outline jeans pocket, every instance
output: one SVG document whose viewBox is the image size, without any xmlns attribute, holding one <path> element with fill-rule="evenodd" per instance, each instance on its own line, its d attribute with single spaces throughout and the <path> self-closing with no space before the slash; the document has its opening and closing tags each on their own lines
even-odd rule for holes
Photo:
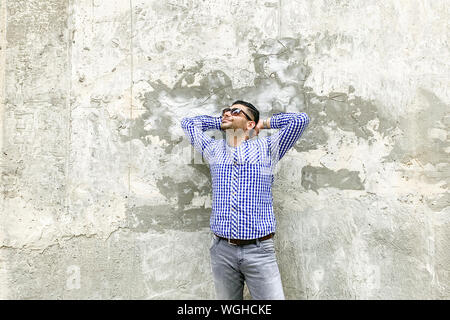
<svg viewBox="0 0 450 320">
<path fill-rule="evenodd" d="M 216 236 L 213 234 L 211 239 L 210 246 L 210 251 L 212 251 L 217 245 L 220 239 Z"/>
<path fill-rule="evenodd" d="M 274 241 L 271 237 L 271 239 L 263 240 L 265 241 L 260 241 L 260 249 L 261 247 L 263 251 L 269 253 L 275 253 L 275 250 Z"/>
</svg>

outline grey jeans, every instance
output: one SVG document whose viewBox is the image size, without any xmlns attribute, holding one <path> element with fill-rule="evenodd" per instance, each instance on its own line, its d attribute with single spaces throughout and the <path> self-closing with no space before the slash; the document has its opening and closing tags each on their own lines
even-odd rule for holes
<svg viewBox="0 0 450 320">
<path fill-rule="evenodd" d="M 243 300 L 243 295 L 244 281 L 245 281 L 253 299 L 260 300 L 283 300 L 285 299 L 275 253 L 273 238 L 252 244 L 241 246 L 235 246 L 213 235 L 210 251 L 212 271 L 217 299 L 232 300 Z"/>
</svg>

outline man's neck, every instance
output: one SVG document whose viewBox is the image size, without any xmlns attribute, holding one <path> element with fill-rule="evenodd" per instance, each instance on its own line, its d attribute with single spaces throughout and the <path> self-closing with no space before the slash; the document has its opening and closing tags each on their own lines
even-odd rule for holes
<svg viewBox="0 0 450 320">
<path fill-rule="evenodd" d="M 235 129 L 229 129 L 227 130 L 226 131 L 226 139 L 228 146 L 233 147 L 238 147 L 249 138 L 247 134 L 247 133 L 242 130 L 238 129 L 234 130 Z"/>
</svg>

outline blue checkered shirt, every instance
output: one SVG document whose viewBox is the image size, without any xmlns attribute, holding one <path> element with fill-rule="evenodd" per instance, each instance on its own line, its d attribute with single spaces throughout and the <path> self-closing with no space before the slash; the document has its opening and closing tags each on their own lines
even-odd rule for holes
<svg viewBox="0 0 450 320">
<path fill-rule="evenodd" d="M 182 119 L 181 125 L 185 133 L 196 150 L 202 154 L 205 161 L 209 164 L 212 180 L 213 197 L 210 224 L 211 231 L 222 237 L 236 239 L 253 239 L 262 237 L 276 231 L 276 221 L 273 211 L 272 184 L 274 180 L 273 174 L 276 164 L 295 143 L 302 134 L 309 123 L 309 117 L 304 113 L 276 113 L 270 119 L 270 128 L 279 130 L 275 134 L 265 137 L 257 137 L 247 140 L 236 147 L 230 147 L 225 139 L 215 139 L 205 134 L 206 130 L 221 130 L 221 123 L 222 117 L 213 117 L 205 115 Z"/>
</svg>

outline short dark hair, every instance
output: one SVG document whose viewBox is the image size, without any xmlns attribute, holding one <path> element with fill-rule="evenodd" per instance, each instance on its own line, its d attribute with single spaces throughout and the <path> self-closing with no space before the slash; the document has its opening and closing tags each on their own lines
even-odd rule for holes
<svg viewBox="0 0 450 320">
<path fill-rule="evenodd" d="M 259 112 L 251 103 L 244 101 L 240 100 L 236 100 L 238 101 L 233 102 L 232 106 L 236 104 L 240 104 L 246 106 L 249 110 L 249 111 L 253 116 L 253 118 L 255 122 L 255 126 L 258 124 L 259 120 Z"/>
</svg>

